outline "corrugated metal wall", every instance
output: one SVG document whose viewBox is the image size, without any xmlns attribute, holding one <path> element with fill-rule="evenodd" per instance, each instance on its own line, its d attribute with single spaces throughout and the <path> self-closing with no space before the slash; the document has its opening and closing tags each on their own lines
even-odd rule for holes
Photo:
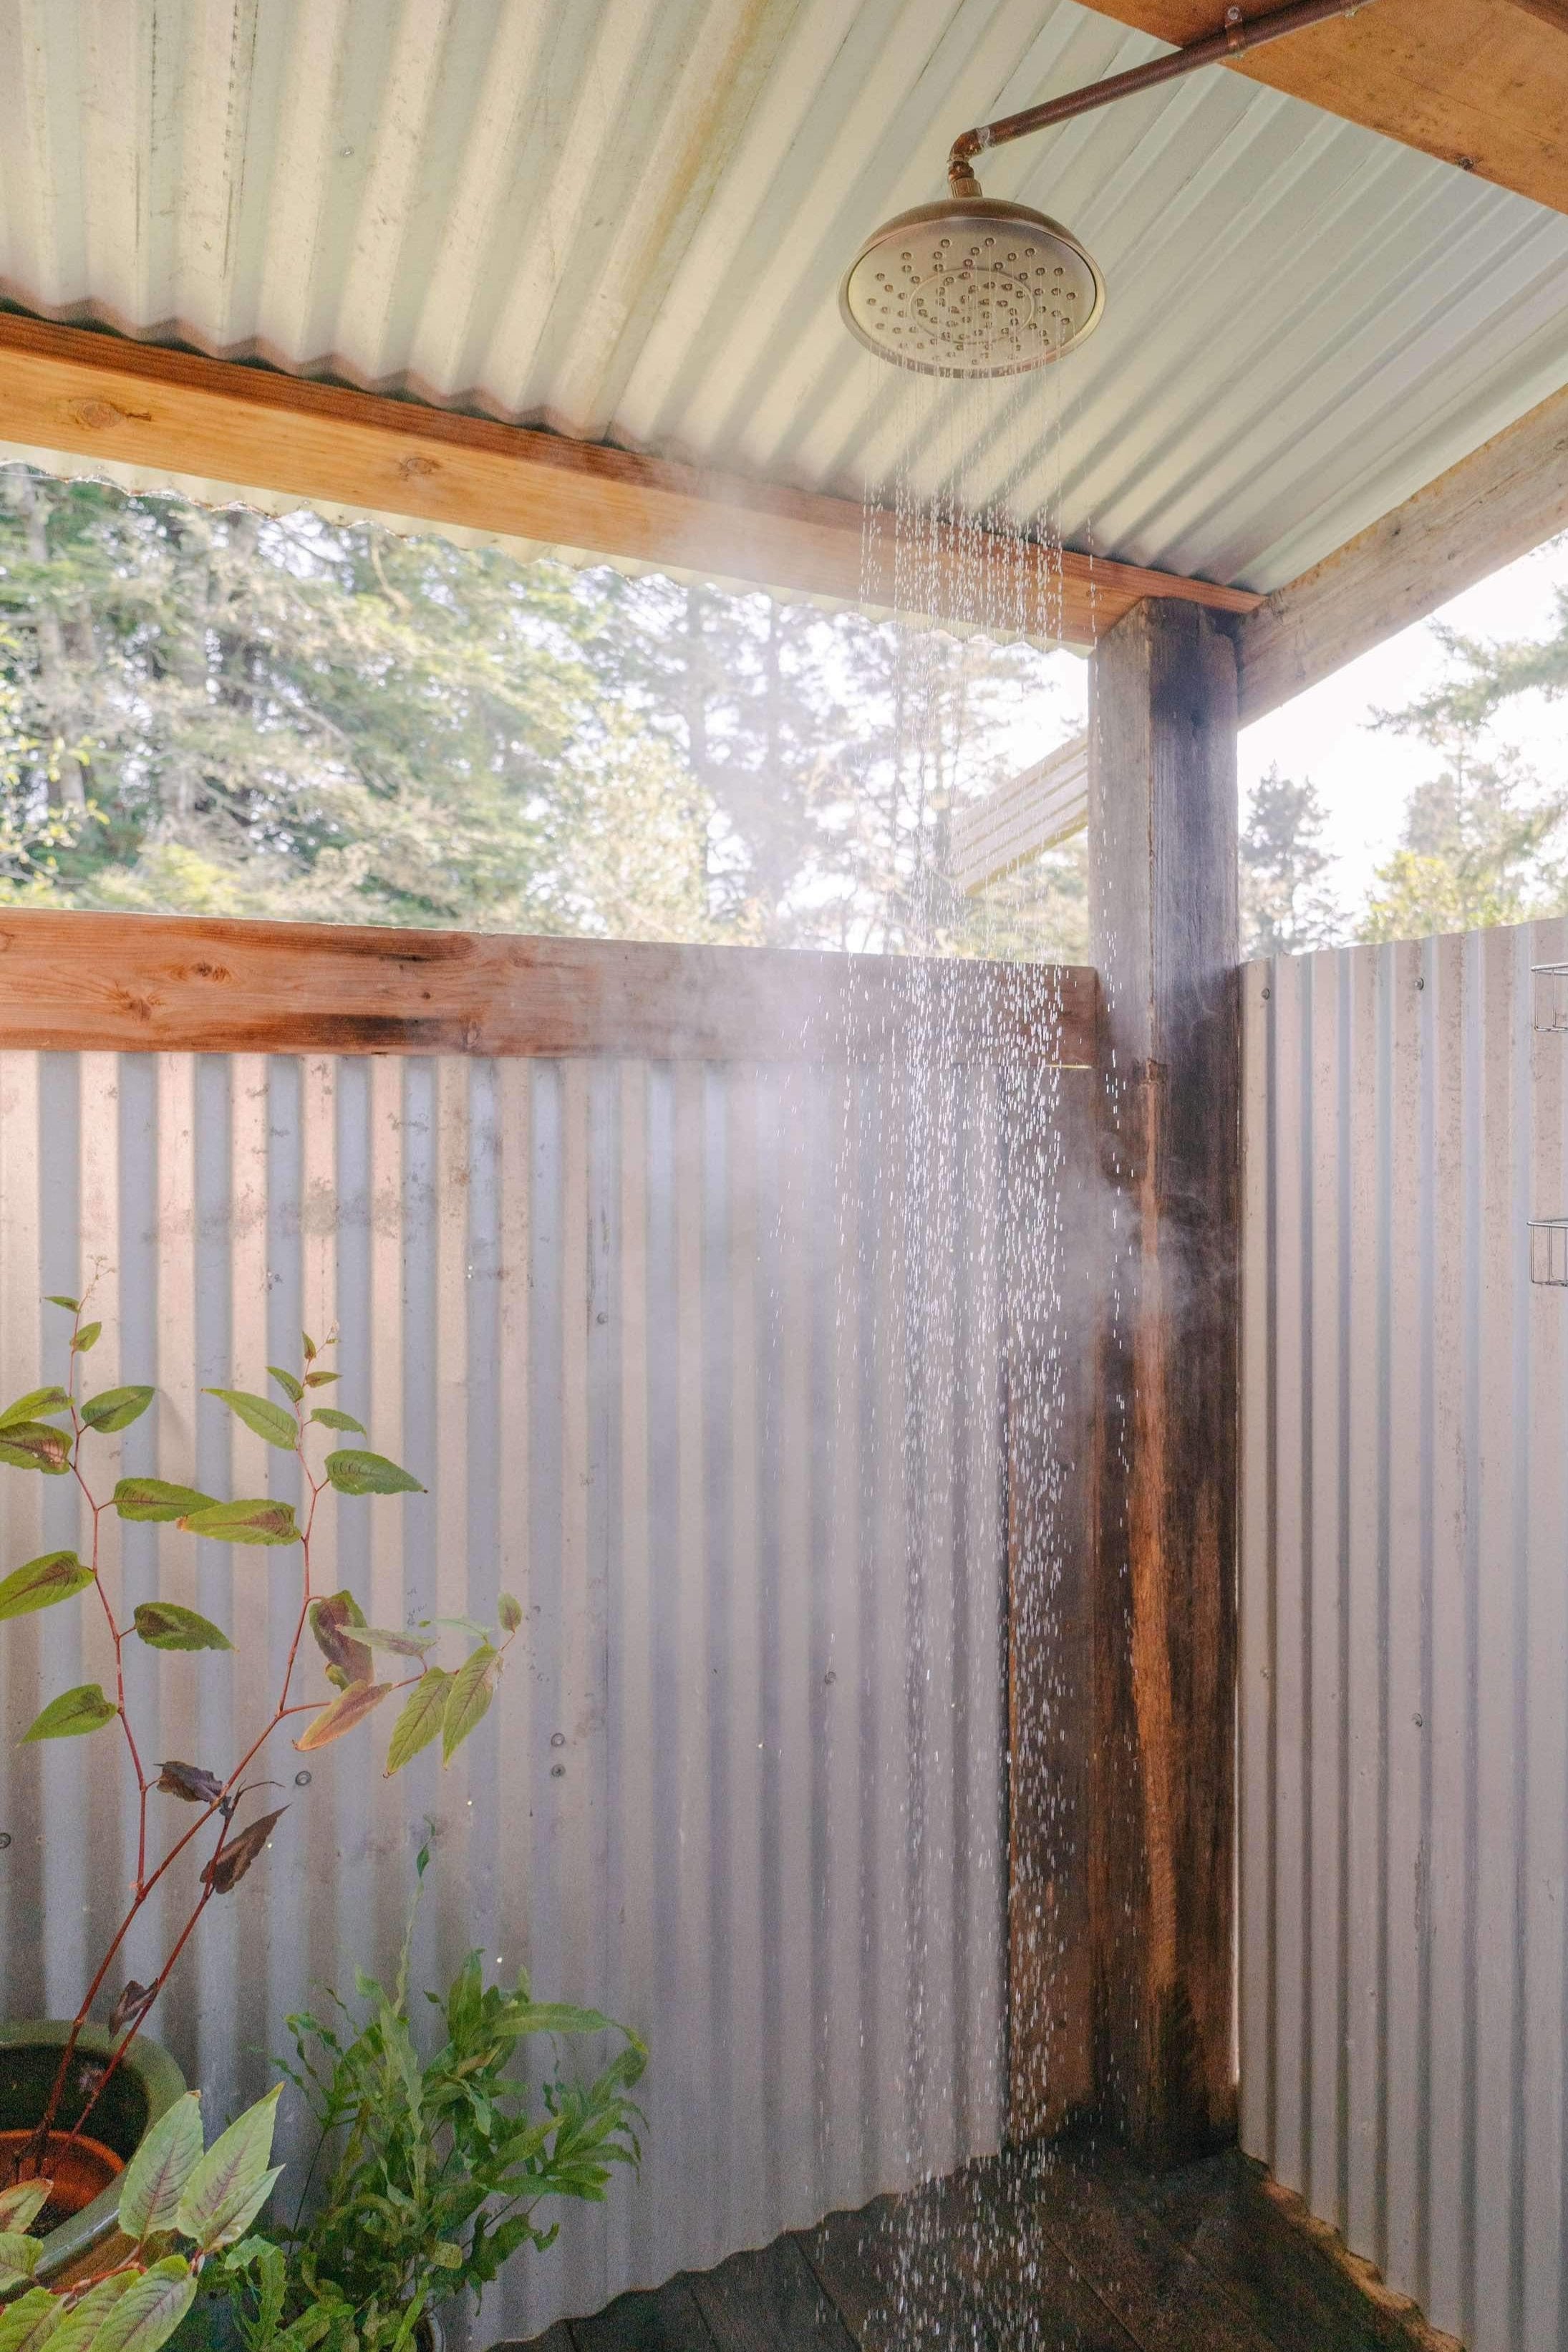
<svg viewBox="0 0 1568 2352">
<path fill-rule="evenodd" d="M 381 1727 L 308 1760 L 271 1754 L 291 1807 L 262 1865 L 208 1916 L 161 2028 L 216 2111 L 262 2082 L 287 2011 L 365 1958 L 392 1961 L 426 1813 L 440 1833 L 418 1952 L 427 1982 L 474 1941 L 507 1969 L 525 1958 L 541 1992 L 600 2003 L 648 2034 L 649 2161 L 642 2182 L 570 2219 L 559 2249 L 515 2264 L 487 2326 L 518 2333 L 997 2145 L 1002 2094 L 1004 1847 L 997 1081 L 992 1075 L 659 1063 L 0 1055 L 0 1371 L 7 1398 L 61 1370 L 66 1321 L 38 1297 L 97 1277 L 94 1381 L 157 1380 L 157 1409 L 103 1452 L 105 1462 L 244 1494 L 291 1467 L 198 1391 L 207 1382 L 264 1387 L 266 1361 L 295 1362 L 298 1328 L 342 1324 L 342 1402 L 430 1486 L 428 1496 L 336 1505 L 326 1556 L 387 1623 L 434 1610 L 489 1617 L 501 1587 L 523 1601 L 527 1647 L 490 1717 L 444 1778 L 430 1751 L 396 1783 L 380 1782 Z M 13 2017 L 69 2010 L 117 1912 L 131 1863 L 110 1738 L 16 1750 L 40 1698 L 102 1669 L 91 1620 L 71 1605 L 5 1627 L 0 1768 L 5 1997 Z M 218 1762 L 278 1665 L 297 1607 L 298 1554 L 195 1546 L 177 1530 L 108 1525 L 126 1604 L 160 1591 L 202 1607 L 234 1631 L 238 1658 L 132 1659 L 140 1701 L 161 1710 L 150 1753 Z M 4 1565 L 78 1536 L 71 1484 L 10 1472 L 0 1482 Z M 152 1940 L 127 1957 L 145 1980 Z"/>
<path fill-rule="evenodd" d="M 1475 2352 L 1539 2352 L 1568 2342 L 1564 2214 L 1568 1670 L 1567 1293 L 1530 1286 L 1527 1216 L 1568 1209 L 1568 1037 L 1532 1034 L 1530 964 L 1565 951 L 1560 925 L 1253 964 L 1247 971 L 1241 1730 L 1241 2044 L 1243 2143 Z"/>
</svg>

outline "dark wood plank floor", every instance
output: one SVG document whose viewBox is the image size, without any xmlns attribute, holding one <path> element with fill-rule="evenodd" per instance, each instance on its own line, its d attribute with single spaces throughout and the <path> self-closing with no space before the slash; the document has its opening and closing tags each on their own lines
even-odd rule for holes
<svg viewBox="0 0 1568 2352">
<path fill-rule="evenodd" d="M 1301 2220 L 1253 2163 L 1233 2151 L 1158 2179 L 1141 2172 L 1123 2153 L 1083 2138 L 977 2164 L 901 2199 L 886 2199 L 652 2292 L 625 2294 L 601 2315 L 557 2326 L 526 2352 L 1437 2352 L 1452 2345 Z"/>
</svg>

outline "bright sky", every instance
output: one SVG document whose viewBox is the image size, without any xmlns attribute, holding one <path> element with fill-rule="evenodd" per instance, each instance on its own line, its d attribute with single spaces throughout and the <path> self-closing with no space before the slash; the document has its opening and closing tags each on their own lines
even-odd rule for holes
<svg viewBox="0 0 1568 2352">
<path fill-rule="evenodd" d="M 1377 709 L 1397 709 L 1442 676 L 1443 661 L 1431 621 L 1403 632 L 1242 733 L 1239 743 L 1243 801 L 1271 763 L 1296 779 L 1311 776 L 1329 814 L 1339 896 L 1353 906 L 1364 898 L 1374 870 L 1396 844 L 1405 802 L 1413 785 L 1433 772 L 1432 755 L 1424 746 L 1401 736 L 1374 731 L 1370 723 Z M 1568 586 L 1568 541 L 1557 541 L 1525 557 L 1451 602 L 1433 619 L 1469 635 L 1487 638 L 1546 635 L 1554 622 L 1553 590 Z M 1521 750 L 1545 781 L 1560 778 L 1568 765 L 1568 712 L 1532 695 L 1521 698 L 1496 731 Z"/>
<path fill-rule="evenodd" d="M 1243 805 L 1271 764 L 1294 778 L 1311 777 L 1329 816 L 1329 844 L 1338 862 L 1332 882 L 1338 898 L 1353 912 L 1365 898 L 1375 870 L 1396 845 L 1410 789 L 1433 772 L 1433 755 L 1417 741 L 1374 729 L 1377 710 L 1399 709 L 1441 677 L 1444 666 L 1435 624 L 1486 639 L 1546 635 L 1555 625 L 1554 589 L 1568 588 L 1568 540 L 1560 540 L 1515 562 L 1458 598 L 1427 622 L 1409 628 L 1240 734 L 1239 766 Z M 1568 706 L 1521 697 L 1497 727 L 1498 737 L 1516 746 L 1545 782 L 1561 781 L 1568 770 Z M 1047 665 L 1057 695 L 1053 738 L 1064 740 L 1086 724 L 1087 664 L 1070 655 L 1057 655 Z M 1019 763 L 1040 758 L 1038 716 L 1019 731 Z"/>
</svg>

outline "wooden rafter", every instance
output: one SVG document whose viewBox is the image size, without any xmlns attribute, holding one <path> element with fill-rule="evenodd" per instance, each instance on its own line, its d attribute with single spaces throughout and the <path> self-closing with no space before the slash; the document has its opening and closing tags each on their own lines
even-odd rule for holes
<svg viewBox="0 0 1568 2352">
<path fill-rule="evenodd" d="M 1241 720 L 1258 719 L 1568 526 L 1568 394 L 1556 394 L 1271 597 L 1237 628 Z"/>
<path fill-rule="evenodd" d="M 1324 24 L 1250 53 L 1231 69 L 1469 171 L 1560 211 L 1568 211 L 1568 0 L 1377 0 L 1354 17 Z M 1094 0 L 1100 13 L 1181 46 L 1213 31 L 1225 13 L 1218 0 Z M 1241 0 L 1245 16 L 1264 13 L 1279 0 Z"/>
<path fill-rule="evenodd" d="M 517 427 L 8 315 L 0 317 L 0 440 L 40 449 L 89 455 L 233 485 L 513 537 L 771 588 L 893 606 L 893 546 L 867 538 L 859 503 L 741 479 Z M 1187 600 L 1238 614 L 1260 601 L 1248 592 L 1040 547 L 1028 551 L 1040 574 L 1022 608 L 1039 610 L 1041 632 L 1085 646 L 1150 594 Z M 973 537 L 942 525 L 928 565 L 935 616 L 961 621 L 983 617 L 971 609 L 981 566 Z"/>
</svg>

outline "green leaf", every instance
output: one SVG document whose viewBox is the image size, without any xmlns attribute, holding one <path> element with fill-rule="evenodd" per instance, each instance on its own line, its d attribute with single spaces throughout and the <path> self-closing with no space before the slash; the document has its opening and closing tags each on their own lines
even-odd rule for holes
<svg viewBox="0 0 1568 2352">
<path fill-rule="evenodd" d="M 318 1369 L 308 1372 L 305 1377 L 305 1385 L 308 1388 L 316 1388 L 335 1383 L 340 1380 L 340 1374 L 337 1371 Z"/>
<path fill-rule="evenodd" d="M 100 1321 L 94 1321 L 80 1327 L 72 1339 L 72 1352 L 87 1352 L 95 1345 L 101 1332 L 102 1326 Z"/>
<path fill-rule="evenodd" d="M 444 1767 L 482 1718 L 491 1704 L 498 1653 L 487 1642 L 477 1647 L 454 1675 L 444 1713 L 442 1727 Z"/>
<path fill-rule="evenodd" d="M 279 1386 L 294 1403 L 299 1403 L 305 1391 L 301 1381 L 290 1372 L 277 1366 L 268 1365 L 267 1370 L 270 1376 Z"/>
<path fill-rule="evenodd" d="M 282 1450 L 294 1451 L 297 1440 L 297 1425 L 293 1415 L 267 1398 L 246 1392 L 213 1387 L 204 1391 L 227 1405 L 246 1426 L 271 1444 Z"/>
<path fill-rule="evenodd" d="M 67 1391 L 57 1384 L 33 1391 L 17 1399 L 0 1414 L 0 1430 L 15 1423 L 46 1418 L 69 1411 L 70 1399 Z"/>
<path fill-rule="evenodd" d="M 159 2352 L 191 2306 L 196 2293 L 196 2277 L 184 2257 L 172 2253 L 150 2266 L 114 2303 L 91 2340 L 90 2352 Z"/>
<path fill-rule="evenodd" d="M 14 1466 L 40 1470 L 46 1475 L 65 1475 L 69 1468 L 70 1436 L 41 1421 L 25 1421 L 9 1423 L 0 1432 L 0 1461 Z"/>
<path fill-rule="evenodd" d="M 218 1541 L 262 1545 L 289 1545 L 301 1539 L 292 1504 L 254 1497 L 208 1505 L 182 1516 L 179 1524 L 183 1530 Z"/>
<path fill-rule="evenodd" d="M 598 2011 L 559 2002 L 529 2002 L 514 2004 L 495 2030 L 513 2039 L 538 2032 L 584 2034 L 620 2031 L 613 2021 Z"/>
<path fill-rule="evenodd" d="M 96 1682 L 72 1688 L 47 1704 L 24 1736 L 24 1743 L 86 1735 L 96 1731 L 115 1719 L 117 1710 Z"/>
<path fill-rule="evenodd" d="M 325 1465 L 328 1476 L 336 1490 L 350 1496 L 426 1491 L 415 1478 L 394 1464 L 374 1453 L 356 1450 L 340 1450 L 327 1454 Z"/>
<path fill-rule="evenodd" d="M 140 1603 L 133 1612 L 136 1634 L 149 1646 L 163 1651 L 232 1650 L 233 1644 L 218 1627 L 198 1613 L 171 1601 Z"/>
<path fill-rule="evenodd" d="M 444 1669 L 430 1666 L 415 1685 L 394 1726 L 389 1745 L 385 1773 L 389 1778 L 439 1735 L 453 1676 Z"/>
<path fill-rule="evenodd" d="M 112 2273 L 94 2283 L 79 2301 L 73 2305 L 51 2338 L 53 2352 L 85 2352 L 106 2315 L 135 2282 L 137 2273 L 129 2271 Z"/>
<path fill-rule="evenodd" d="M 281 2086 L 277 2085 L 249 2108 L 218 2137 L 192 2176 L 179 2202 L 175 2226 L 205 2253 L 239 2238 L 259 2210 L 278 2174 L 269 2164 L 277 2105 Z"/>
<path fill-rule="evenodd" d="M 509 1635 L 516 1633 L 522 1623 L 523 1613 L 520 1603 L 510 1593 L 501 1593 L 498 1603 L 498 1622 L 503 1631 Z"/>
<path fill-rule="evenodd" d="M 52 1303 L 74 1315 L 79 1312 L 80 1303 L 78 1299 L 62 1295 L 51 1294 L 46 1296 L 46 1303 Z"/>
<path fill-rule="evenodd" d="M 34 2287 L 0 2313 L 0 2352 L 37 2352 L 57 2331 L 65 2310 L 64 2300 L 43 2286 Z"/>
<path fill-rule="evenodd" d="M 190 1487 L 155 1478 L 136 1476 L 120 1479 L 110 1500 L 123 1520 L 137 1522 L 166 1522 L 180 1519 L 195 1511 L 214 1507 L 214 1498 Z"/>
<path fill-rule="evenodd" d="M 0 1582 L 0 1621 L 40 1610 L 72 1597 L 93 1581 L 93 1571 L 81 1564 L 75 1551 L 64 1550 L 44 1555 L 23 1565 Z"/>
<path fill-rule="evenodd" d="M 314 1409 L 309 1418 L 311 1422 L 334 1430 L 366 1434 L 364 1425 L 349 1413 L 339 1409 L 325 1407 Z"/>
<path fill-rule="evenodd" d="M 0 2292 L 14 2287 L 30 2278 L 42 2251 L 42 2241 L 19 2231 L 0 2231 Z"/>
<path fill-rule="evenodd" d="M 53 2183 L 47 2179 L 24 2180 L 0 2191 L 0 2231 L 27 2231 L 49 2197 Z"/>
<path fill-rule="evenodd" d="M 354 1729 L 388 1695 L 392 1685 L 354 1681 L 318 1713 L 294 1744 L 298 1751 L 308 1752 L 325 1746 Z"/>
<path fill-rule="evenodd" d="M 135 2243 L 142 2243 L 151 2234 L 173 2228 L 181 2197 L 204 2154 L 204 2139 L 199 2093 L 188 2092 L 172 2105 L 148 2131 L 122 2175 L 118 2216 L 120 2230 Z"/>
<path fill-rule="evenodd" d="M 150 1385 L 139 1384 L 109 1389 L 85 1402 L 81 1408 L 81 1418 L 87 1425 L 102 1433 L 117 1432 L 135 1422 L 147 1409 L 155 1395 L 155 1389 Z"/>
<path fill-rule="evenodd" d="M 420 1635 L 391 1629 L 362 1627 L 361 1639 L 373 1648 L 411 1659 L 422 1660 L 434 1643 L 434 1635 Z"/>
</svg>

